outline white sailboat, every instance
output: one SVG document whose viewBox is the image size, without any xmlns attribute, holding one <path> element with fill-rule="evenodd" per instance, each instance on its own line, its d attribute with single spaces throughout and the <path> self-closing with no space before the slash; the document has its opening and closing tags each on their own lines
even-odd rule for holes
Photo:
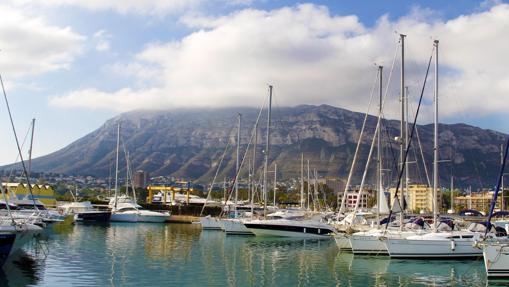
<svg viewBox="0 0 509 287">
<path fill-rule="evenodd" d="M 441 258 L 445 259 L 454 258 L 480 257 L 482 255 L 481 251 L 473 246 L 474 242 L 485 235 L 494 236 L 491 230 L 484 230 L 488 227 L 475 224 L 466 230 L 441 232 L 438 229 L 438 209 L 437 205 L 438 179 L 438 86 L 438 40 L 434 40 L 435 58 L 435 87 L 434 92 L 435 96 L 434 101 L 434 153 L 433 176 L 433 197 L 434 201 L 433 212 L 433 232 L 420 235 L 416 235 L 410 236 L 405 239 L 387 238 L 386 243 L 387 249 L 391 258 Z"/>
<path fill-rule="evenodd" d="M 126 195 L 120 196 L 118 194 L 118 172 L 119 156 L 120 134 L 120 123 L 118 123 L 117 130 L 116 164 L 115 175 L 115 195 L 110 201 L 109 205 L 111 209 L 111 214 L 110 221 L 117 222 L 146 222 L 161 223 L 165 222 L 169 219 L 170 215 L 169 213 L 164 213 L 146 210 L 142 209 L 136 202 Z M 127 174 L 126 180 L 127 190 L 129 187 L 129 178 L 133 176 L 129 176 L 129 159 L 126 152 Z M 135 192 L 133 188 L 133 195 Z"/>
</svg>

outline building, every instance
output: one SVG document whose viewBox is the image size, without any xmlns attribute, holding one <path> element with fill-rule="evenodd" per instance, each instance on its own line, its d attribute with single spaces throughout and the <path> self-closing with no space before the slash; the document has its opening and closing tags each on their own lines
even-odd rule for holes
<svg viewBox="0 0 509 287">
<path fill-rule="evenodd" d="M 48 185 L 44 185 L 32 184 L 31 186 L 33 198 L 40 201 L 45 205 L 52 206 L 56 206 L 56 200 L 54 191 L 52 187 Z M 27 185 L 23 183 L 2 183 L 3 187 L 6 188 L 8 198 L 12 198 L 14 197 L 19 200 L 27 199 L 31 200 L 32 198 L 29 190 Z"/>
<path fill-rule="evenodd" d="M 365 189 L 362 194 L 361 197 L 358 208 L 362 209 L 366 209 L 371 208 L 374 202 L 373 200 L 376 193 L 376 191 L 372 189 Z M 345 208 L 348 210 L 352 210 L 355 208 L 358 196 L 358 187 L 356 190 L 350 191 L 346 193 Z M 339 201 L 341 204 L 343 196 L 343 192 L 342 190 L 339 194 Z"/>
<path fill-rule="evenodd" d="M 146 187 L 148 183 L 149 176 L 148 172 L 144 172 L 143 170 L 139 170 L 135 172 L 133 176 L 133 184 L 135 188 L 146 188 Z"/>
<path fill-rule="evenodd" d="M 454 209 L 458 211 L 462 209 L 472 209 L 485 212 L 489 210 L 491 202 L 493 198 L 493 191 L 484 191 L 480 192 L 472 193 L 470 195 L 466 195 L 454 197 Z M 500 209 L 502 201 L 502 197 L 499 197 L 495 206 L 495 209 Z"/>
<path fill-rule="evenodd" d="M 422 211 L 429 212 L 433 211 L 433 189 L 423 184 L 410 184 L 407 190 L 404 191 L 405 195 L 406 205 L 406 209 L 417 213 Z M 394 201 L 395 193 L 396 189 L 394 188 L 389 189 L 390 195 L 390 199 L 391 205 Z M 438 207 L 440 208 L 442 205 L 442 197 L 440 189 L 437 193 L 438 197 Z M 401 198 L 401 188 L 398 192 L 398 198 Z"/>
</svg>

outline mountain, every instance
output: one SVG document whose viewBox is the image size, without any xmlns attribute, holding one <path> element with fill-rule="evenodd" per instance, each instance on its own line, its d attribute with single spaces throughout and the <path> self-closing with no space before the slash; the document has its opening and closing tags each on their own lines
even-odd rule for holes
<svg viewBox="0 0 509 287">
<path fill-rule="evenodd" d="M 195 179 L 199 182 L 207 182 L 213 177 L 227 142 L 231 143 L 219 177 L 232 176 L 235 166 L 235 152 L 237 113 L 242 113 L 241 147 L 244 152 L 259 110 L 255 108 L 190 108 L 167 111 L 139 111 L 127 112 L 109 120 L 98 129 L 58 151 L 33 160 L 32 169 L 38 171 L 85 175 L 108 176 L 115 157 L 117 123 L 121 122 L 121 136 L 129 152 L 133 168 L 148 171 L 151 176 L 168 175 Z M 297 177 L 300 173 L 300 154 L 310 161 L 311 169 L 316 168 L 319 176 L 332 176 L 346 178 L 351 164 L 364 115 L 343 109 L 326 105 L 316 106 L 302 105 L 274 109 L 271 135 L 270 164 L 277 162 L 279 178 Z M 439 124 L 440 156 L 443 161 L 440 165 L 440 178 L 442 186 L 448 186 L 452 170 L 458 185 L 493 186 L 500 161 L 499 149 L 506 135 L 495 131 L 482 129 L 464 124 Z M 399 121 L 384 121 L 383 138 L 384 167 L 393 171 L 384 173 L 386 178 L 395 178 L 395 158 L 399 157 L 399 148 L 393 138 L 399 134 Z M 431 172 L 433 137 L 433 125 L 420 125 L 417 130 L 430 176 Z M 357 183 L 364 168 L 377 118 L 368 116 L 366 135 L 362 143 L 360 160 L 354 174 Z M 408 158 L 412 182 L 425 182 L 425 174 L 419 148 L 412 148 Z M 266 130 L 266 110 L 259 121 L 257 165 L 261 170 Z M 124 155 L 121 149 L 121 167 L 125 166 Z M 374 173 L 372 169 L 368 180 L 373 181 Z M 413 147 L 419 147 L 415 140 Z"/>
</svg>

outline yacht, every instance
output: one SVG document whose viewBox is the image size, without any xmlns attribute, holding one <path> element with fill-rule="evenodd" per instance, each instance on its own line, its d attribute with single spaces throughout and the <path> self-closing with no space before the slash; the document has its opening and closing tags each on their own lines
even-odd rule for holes
<svg viewBox="0 0 509 287">
<path fill-rule="evenodd" d="M 60 206 L 59 209 L 65 214 L 73 214 L 76 221 L 89 222 L 106 222 L 110 221 L 111 211 L 107 210 L 100 210 L 93 207 L 90 201 L 79 202 L 71 202 Z"/>
<path fill-rule="evenodd" d="M 170 212 L 157 212 L 143 209 L 141 206 L 137 204 L 127 196 L 121 196 L 116 198 L 117 202 L 115 204 L 115 198 L 111 198 L 109 205 L 112 210 L 111 214 L 110 221 L 119 222 L 141 222 L 162 223 L 167 221 L 170 217 Z"/>
<path fill-rule="evenodd" d="M 474 246 L 475 242 L 483 238 L 485 234 L 490 238 L 496 238 L 496 230 L 494 226 L 486 234 L 486 223 L 472 223 L 467 230 L 443 232 L 432 232 L 420 235 L 409 236 L 403 239 L 393 238 L 386 238 L 386 247 L 391 258 L 440 258 L 444 259 L 453 258 L 476 258 L 482 256 L 482 250 Z"/>
<path fill-rule="evenodd" d="M 276 219 L 272 220 L 254 220 L 245 222 L 244 225 L 253 233 L 257 236 L 274 237 L 284 237 L 325 239 L 328 238 L 333 238 L 330 236 L 335 234 L 335 231 L 333 227 L 325 223 L 319 221 L 306 219 L 302 220 L 280 219 Z"/>
</svg>

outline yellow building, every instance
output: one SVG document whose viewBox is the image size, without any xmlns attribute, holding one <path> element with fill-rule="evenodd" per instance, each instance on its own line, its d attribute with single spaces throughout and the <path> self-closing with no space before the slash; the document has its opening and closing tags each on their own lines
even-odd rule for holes
<svg viewBox="0 0 509 287">
<path fill-rule="evenodd" d="M 463 209 L 472 209 L 480 211 L 488 211 L 493 197 L 493 191 L 483 191 L 485 192 L 472 193 L 471 195 L 460 196 L 454 197 L 454 207 L 456 210 Z M 500 209 L 501 204 L 502 200 L 501 196 L 499 196 L 496 204 L 495 209 Z"/>
<path fill-rule="evenodd" d="M 52 206 L 56 206 L 56 202 L 55 195 L 54 191 L 52 187 L 48 185 L 42 185 L 32 184 L 32 193 L 35 199 L 40 201 L 45 205 Z M 27 185 L 23 183 L 1 183 L 6 188 L 8 195 L 7 193 L 8 198 L 14 197 L 19 200 L 26 199 L 32 199 L 29 192 Z"/>
<path fill-rule="evenodd" d="M 418 212 L 422 211 L 431 212 L 433 209 L 433 190 L 432 188 L 422 184 L 410 184 L 408 187 L 408 191 L 405 190 L 405 197 L 407 205 L 406 209 L 414 212 Z M 395 188 L 389 189 L 391 200 L 391 204 L 393 203 L 395 194 Z M 441 193 L 442 192 L 438 191 L 438 206 L 440 210 L 442 203 L 442 198 Z M 398 198 L 401 198 L 401 188 L 398 192 Z"/>
</svg>

